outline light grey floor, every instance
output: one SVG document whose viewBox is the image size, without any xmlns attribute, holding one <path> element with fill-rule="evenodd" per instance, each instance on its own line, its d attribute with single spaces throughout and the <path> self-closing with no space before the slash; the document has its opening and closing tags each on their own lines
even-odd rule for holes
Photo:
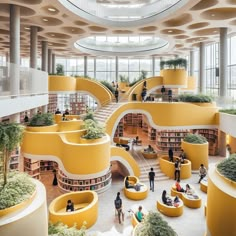
<svg viewBox="0 0 236 236">
<path fill-rule="evenodd" d="M 170 180 L 155 182 L 155 191 L 149 193 L 147 198 L 141 201 L 135 201 L 127 199 L 124 195 L 123 190 L 123 179 L 118 177 L 114 180 L 110 189 L 103 193 L 99 195 L 99 214 L 98 219 L 95 225 L 89 229 L 89 234 L 99 236 L 110 236 L 123 235 L 128 236 L 132 235 L 131 215 L 127 211 L 135 204 L 140 204 L 144 206 L 148 211 L 157 211 L 156 206 L 156 201 L 161 195 L 164 189 L 170 193 L 171 186 L 176 182 L 174 180 Z M 194 186 L 196 192 L 201 196 L 202 200 L 202 204 L 201 208 L 197 209 L 191 209 L 184 206 L 184 211 L 182 216 L 178 217 L 167 217 L 162 215 L 165 220 L 169 223 L 179 236 L 203 236 L 205 232 L 205 225 L 204 206 L 207 198 L 207 194 L 203 192 L 199 189 L 200 185 L 198 183 L 198 174 L 192 174 L 191 178 L 187 180 L 183 180 L 182 182 L 190 184 Z M 118 191 L 121 192 L 121 198 L 122 198 L 125 211 L 125 219 L 123 224 L 119 224 L 118 220 L 115 216 L 114 204 L 114 200 Z M 220 157 L 209 157 L 210 166 L 223 159 Z"/>
</svg>

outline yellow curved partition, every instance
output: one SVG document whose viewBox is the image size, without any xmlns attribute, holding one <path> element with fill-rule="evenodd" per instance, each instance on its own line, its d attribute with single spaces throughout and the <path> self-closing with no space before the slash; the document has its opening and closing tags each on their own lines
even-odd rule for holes
<svg viewBox="0 0 236 236">
<path fill-rule="evenodd" d="M 41 160 L 43 159 L 54 160 L 58 162 L 62 170 L 66 172 L 67 175 L 73 174 L 77 175 L 78 174 L 82 175 L 98 173 L 103 171 L 109 168 L 110 164 L 110 139 L 108 135 L 104 136 L 102 140 L 97 140 L 97 142 L 89 144 L 81 144 L 81 136 L 84 132 L 84 130 L 73 131 L 57 132 L 30 132 L 26 130 L 24 136 L 22 146 L 22 152 L 29 158 L 37 159 Z"/>
<path fill-rule="evenodd" d="M 164 155 L 159 158 L 159 160 L 160 168 L 162 172 L 170 178 L 174 179 L 174 175 L 175 171 L 174 162 L 171 162 L 169 161 L 169 157 Z M 185 163 L 183 164 L 181 164 L 180 179 L 187 179 L 191 177 L 191 162 L 189 160 L 185 160 Z M 175 155 L 174 157 L 174 161 L 175 161 L 176 157 Z"/>
<path fill-rule="evenodd" d="M 184 91 L 192 91 L 196 90 L 197 86 L 197 79 L 193 76 L 188 76 L 187 81 L 187 88 L 183 88 Z"/>
<path fill-rule="evenodd" d="M 170 85 L 177 87 L 187 87 L 187 71 L 184 69 L 164 69 L 163 71 L 162 69 L 163 83 L 163 84 L 167 86 Z"/>
<path fill-rule="evenodd" d="M 86 222 L 86 228 L 90 228 L 94 223 L 95 225 L 98 215 L 98 196 L 96 192 L 87 190 L 89 191 L 83 191 L 64 194 L 58 197 L 52 201 L 49 207 L 49 221 L 53 223 L 61 222 L 66 225 L 70 227 L 74 226 L 75 223 L 78 230 L 82 227 L 84 222 Z M 66 212 L 66 205 L 68 200 L 71 200 L 74 204 L 74 208 L 75 210 L 71 212 Z"/>
<path fill-rule="evenodd" d="M 176 206 L 169 206 L 163 203 L 162 202 L 161 200 L 157 200 L 156 205 L 156 209 L 157 207 L 158 211 L 167 216 L 172 217 L 177 217 L 182 215 L 183 213 L 183 202 L 180 198 L 179 200 L 179 205 L 175 207 Z"/>
<path fill-rule="evenodd" d="M 137 101 L 141 101 L 141 93 L 143 88 L 143 84 L 145 80 L 146 81 L 146 85 L 148 92 L 149 92 L 156 89 L 161 87 L 163 84 L 163 77 L 159 76 L 155 76 L 157 77 L 153 77 L 143 80 L 142 80 L 137 83 L 128 91 L 129 95 L 128 97 L 128 101 L 132 101 L 132 94 L 137 94 Z"/>
<path fill-rule="evenodd" d="M 66 92 L 74 92 L 79 91 L 86 92 L 98 100 L 99 105 L 104 105 L 110 103 L 112 100 L 113 95 L 110 90 L 108 90 L 105 86 L 98 82 L 94 80 L 83 78 L 77 78 L 65 76 L 49 76 L 49 80 L 48 84 L 49 88 L 49 93 Z"/>
<path fill-rule="evenodd" d="M 112 146 L 111 149 L 111 161 L 118 161 L 124 165 L 127 168 L 130 175 L 139 177 L 141 173 L 140 174 L 140 170 L 139 166 L 130 153 L 124 150 L 123 148 Z"/>
<path fill-rule="evenodd" d="M 190 128 L 188 129 L 204 126 L 215 127 L 218 123 L 216 114 L 219 108 L 216 107 L 202 107 L 189 103 L 184 103 L 180 102 L 174 103 L 168 103 L 138 102 L 129 103 L 123 104 L 113 112 L 111 116 L 106 120 L 106 132 L 113 137 L 117 126 L 120 119 L 125 115 L 129 113 L 141 113 L 146 115 L 148 119 L 149 123 L 152 127 L 168 127 L 168 129 L 179 127 Z"/>
<path fill-rule="evenodd" d="M 236 214 L 236 182 L 229 181 L 217 172 L 215 166 L 211 166 L 208 172 L 208 178 L 207 201 L 207 209 L 206 220 L 207 230 L 206 235 L 209 236 L 235 235 L 236 231 L 236 226 L 235 222 Z"/>
</svg>

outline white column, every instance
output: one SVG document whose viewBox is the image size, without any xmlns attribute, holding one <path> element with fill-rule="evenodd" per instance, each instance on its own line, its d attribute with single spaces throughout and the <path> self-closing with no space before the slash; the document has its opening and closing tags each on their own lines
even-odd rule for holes
<svg viewBox="0 0 236 236">
<path fill-rule="evenodd" d="M 34 26 L 31 26 L 30 29 L 30 67 L 36 69 L 37 69 L 37 49 L 38 39 L 37 37 L 38 27 Z"/>
<path fill-rule="evenodd" d="M 47 72 L 48 60 L 48 42 L 46 41 L 42 41 L 42 64 L 41 68 L 42 70 Z"/>
<path fill-rule="evenodd" d="M 195 65 L 194 58 L 194 51 L 190 51 L 190 58 L 189 56 L 190 60 L 190 64 L 189 62 L 190 70 L 190 76 L 194 76 L 194 63 Z"/>
<path fill-rule="evenodd" d="M 152 75 L 154 78 L 155 74 L 155 58 L 156 57 L 152 56 Z"/>
<path fill-rule="evenodd" d="M 118 56 L 116 56 L 115 59 L 115 73 L 116 77 L 115 75 L 116 81 L 117 83 L 119 79 L 119 67 L 118 60 Z"/>
<path fill-rule="evenodd" d="M 206 89 L 205 72 L 205 44 L 202 42 L 200 42 L 199 59 L 200 60 L 199 63 L 199 92 L 201 93 L 205 93 Z"/>
<path fill-rule="evenodd" d="M 52 74 L 55 74 L 56 72 L 56 56 L 53 52 L 52 57 Z"/>
<path fill-rule="evenodd" d="M 48 73 L 51 74 L 52 72 L 52 49 L 48 49 Z"/>
<path fill-rule="evenodd" d="M 87 67 L 88 63 L 87 60 L 87 56 L 84 56 L 84 77 L 87 77 L 88 73 L 88 65 Z"/>
</svg>

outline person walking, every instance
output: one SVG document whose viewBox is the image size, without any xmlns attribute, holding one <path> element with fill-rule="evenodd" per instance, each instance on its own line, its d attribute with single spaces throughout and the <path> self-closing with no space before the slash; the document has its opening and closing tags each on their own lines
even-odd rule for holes
<svg viewBox="0 0 236 236">
<path fill-rule="evenodd" d="M 202 164 L 201 163 L 199 170 L 199 175 L 200 179 L 199 179 L 198 183 L 200 183 L 202 179 L 206 177 L 207 173 L 207 171 L 206 167 Z"/>
<path fill-rule="evenodd" d="M 151 168 L 149 174 L 150 189 L 151 190 L 154 192 L 154 185 L 155 171 L 154 173 L 153 168 Z"/>
<path fill-rule="evenodd" d="M 114 199 L 115 208 L 118 214 L 118 218 L 120 225 L 121 223 L 121 215 L 122 217 L 122 221 L 124 221 L 124 213 L 122 207 L 122 199 L 120 197 L 120 192 L 117 192 L 117 195 L 115 201 Z"/>
<path fill-rule="evenodd" d="M 118 103 L 119 93 L 118 88 L 116 88 L 115 93 L 116 103 Z"/>
<path fill-rule="evenodd" d="M 176 179 L 179 183 L 180 181 L 180 177 L 181 163 L 179 159 L 180 158 L 176 158 L 176 160 L 174 164 L 175 168 L 175 174 L 174 172 L 175 177 L 175 181 Z"/>
<path fill-rule="evenodd" d="M 173 151 L 171 147 L 170 147 L 168 151 L 169 161 L 173 162 Z"/>
</svg>

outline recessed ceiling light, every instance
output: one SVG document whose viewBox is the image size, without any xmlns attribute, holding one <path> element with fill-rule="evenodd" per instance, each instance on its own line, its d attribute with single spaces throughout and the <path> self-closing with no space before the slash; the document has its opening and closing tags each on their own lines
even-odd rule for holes
<svg viewBox="0 0 236 236">
<path fill-rule="evenodd" d="M 55 8 L 50 8 L 49 6 L 48 11 L 53 12 L 57 11 L 56 10 Z"/>
<path fill-rule="evenodd" d="M 30 30 L 30 27 L 24 27 L 25 30 Z"/>
<path fill-rule="evenodd" d="M 216 16 L 214 15 L 216 14 L 211 14 L 212 17 Z"/>
<path fill-rule="evenodd" d="M 216 30 L 214 30 L 213 33 L 218 33 L 218 31 Z"/>
<path fill-rule="evenodd" d="M 56 34 L 51 34 L 52 37 L 56 36 L 54 35 Z"/>
<path fill-rule="evenodd" d="M 74 30 L 76 29 L 71 29 L 72 32 L 76 31 Z"/>
<path fill-rule="evenodd" d="M 48 20 L 49 19 L 43 18 L 43 21 L 47 22 Z"/>
<path fill-rule="evenodd" d="M 168 33 L 172 33 L 174 31 L 172 30 L 168 30 Z"/>
</svg>

